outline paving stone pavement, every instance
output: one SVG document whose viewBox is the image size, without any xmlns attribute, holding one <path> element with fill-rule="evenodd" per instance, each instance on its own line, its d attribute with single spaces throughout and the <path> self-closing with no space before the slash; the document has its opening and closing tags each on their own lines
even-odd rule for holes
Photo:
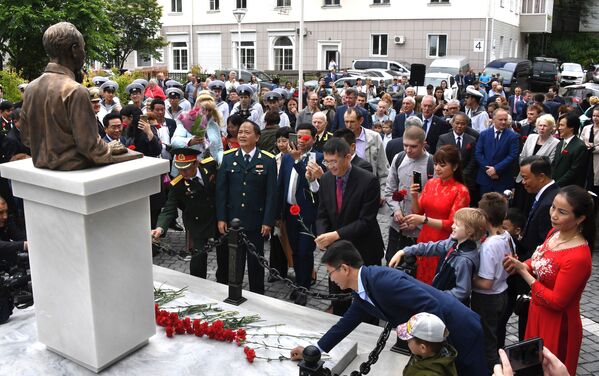
<svg viewBox="0 0 599 376">
<path fill-rule="evenodd" d="M 586 376 L 599 375 L 599 273 L 599 255 L 597 248 L 593 255 L 593 272 L 581 299 L 581 313 L 583 320 L 583 339 L 577 372 L 578 376 Z M 176 256 L 171 256 L 164 251 L 153 258 L 154 264 L 176 270 L 185 273 L 189 273 L 189 263 Z M 286 286 L 284 282 L 279 281 L 273 283 L 265 282 L 265 295 L 279 299 L 289 301 L 290 290 Z M 317 281 L 311 290 L 328 293 L 328 285 L 325 267 L 320 262 L 321 253 L 317 253 L 315 257 L 315 268 L 317 272 Z M 185 249 L 185 233 L 170 230 L 162 241 L 165 246 L 177 251 Z M 385 244 L 387 243 L 390 212 L 384 207 L 377 216 Z M 513 315 L 508 323 L 506 344 L 518 342 L 517 333 L 517 317 Z M 323 312 L 330 305 L 330 301 L 309 298 L 306 306 Z M 208 279 L 215 281 L 216 263 L 216 252 L 210 252 L 208 256 Z M 244 279 L 243 289 L 249 290 L 247 275 Z M 269 247 L 268 242 L 265 242 L 265 255 L 268 260 Z M 293 269 L 289 269 L 289 278 L 294 279 Z"/>
</svg>

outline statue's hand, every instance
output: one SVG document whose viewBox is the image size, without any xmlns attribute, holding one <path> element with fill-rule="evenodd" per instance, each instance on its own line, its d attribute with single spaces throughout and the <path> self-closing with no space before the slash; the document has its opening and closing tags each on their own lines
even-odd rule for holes
<svg viewBox="0 0 599 376">
<path fill-rule="evenodd" d="M 118 140 L 114 140 L 108 143 L 112 155 L 118 155 L 127 153 L 127 148 Z"/>
</svg>

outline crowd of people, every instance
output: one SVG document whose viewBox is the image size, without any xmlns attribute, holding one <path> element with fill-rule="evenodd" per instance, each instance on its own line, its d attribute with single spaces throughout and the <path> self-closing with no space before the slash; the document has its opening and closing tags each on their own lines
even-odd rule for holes
<svg viewBox="0 0 599 376">
<path fill-rule="evenodd" d="M 519 339 L 542 337 L 544 344 L 565 366 L 570 374 L 575 375 L 582 336 L 579 308 L 581 295 L 590 276 L 595 234 L 594 198 L 599 192 L 599 98 L 589 98 L 589 124 L 584 126 L 573 108 L 564 104 L 555 87 L 541 95 L 517 88 L 507 97 L 498 81 L 490 79 L 483 85 L 475 78 L 461 79 L 460 99 L 447 99 L 441 86 L 420 97 L 405 79 L 396 79 L 387 87 L 381 84 L 373 91 L 370 84 L 326 90 L 327 76 L 317 88 L 293 89 L 291 82 L 272 90 L 260 86 L 256 80 L 241 82 L 233 71 L 227 75 L 211 76 L 202 82 L 190 72 L 186 84 L 167 78 L 161 73 L 147 81 L 139 78 L 125 88 L 129 99 L 115 97 L 119 84 L 102 76 L 93 77 L 89 93 L 99 137 L 106 142 L 117 141 L 149 157 L 169 159 L 173 169 L 162 177 L 163 189 L 150 197 L 151 223 L 156 252 L 168 229 L 182 230 L 176 221 L 180 211 L 188 237 L 189 249 L 202 250 L 209 240 L 225 233 L 232 218 L 239 218 L 246 234 L 258 253 L 264 253 L 264 241 L 270 241 L 270 264 L 284 277 L 292 265 L 297 285 L 310 289 L 315 277 L 313 260 L 319 250 L 327 250 L 323 259 L 329 274 L 331 292 L 356 292 L 355 299 L 333 301 L 329 311 L 345 318 L 319 341 L 320 349 L 329 350 L 362 321 L 377 323 L 379 318 L 399 325 L 414 320 L 399 336 L 405 339 L 418 338 L 418 321 L 430 321 L 439 332 L 409 346 L 419 360 L 440 354 L 455 359 L 458 374 L 490 374 L 501 361 L 498 350 L 505 345 L 505 324 L 515 310 L 519 316 Z M 32 152 L 20 139 L 20 104 L 0 99 L 1 162 L 25 158 Z M 255 258 L 247 255 L 250 290 L 264 294 L 265 284 L 273 282 Z M 10 193 L 10 183 L 2 178 L 0 188 L 11 216 L 23 228 L 22 203 Z M 207 278 L 207 253 L 195 252 L 190 265 L 190 274 Z M 216 281 L 227 284 L 228 264 L 226 247 L 218 247 Z M 399 266 L 409 256 L 416 256 L 416 280 L 384 265 Z M 391 215 L 386 250 L 377 216 L 381 212 Z M 307 295 L 295 292 L 289 297 L 298 305 L 306 305 Z M 302 95 L 305 108 L 298 108 L 297 96 Z M 447 346 L 427 346 L 448 340 Z"/>
</svg>

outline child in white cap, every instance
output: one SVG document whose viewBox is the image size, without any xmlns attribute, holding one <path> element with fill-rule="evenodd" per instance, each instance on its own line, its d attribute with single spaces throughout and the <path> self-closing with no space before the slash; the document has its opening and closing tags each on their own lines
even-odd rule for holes
<svg viewBox="0 0 599 376">
<path fill-rule="evenodd" d="M 456 349 L 445 341 L 449 333 L 443 321 L 437 316 L 433 314 L 423 312 L 412 316 L 408 322 L 400 325 L 397 328 L 398 337 L 408 342 L 409 349 L 413 354 L 403 371 L 403 376 L 427 376 L 440 375 L 457 376 L 457 371 L 454 363 L 457 355 Z"/>
</svg>

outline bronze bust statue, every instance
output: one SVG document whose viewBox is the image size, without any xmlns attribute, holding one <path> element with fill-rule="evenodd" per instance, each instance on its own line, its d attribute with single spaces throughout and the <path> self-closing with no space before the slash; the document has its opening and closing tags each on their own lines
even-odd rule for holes
<svg viewBox="0 0 599 376">
<path fill-rule="evenodd" d="M 23 143 L 30 148 L 34 167 L 56 170 L 76 170 L 138 158 L 142 155 L 117 145 L 113 147 L 102 141 L 99 135 L 95 116 L 87 89 L 81 85 L 82 77 L 81 69 L 85 58 L 85 43 L 82 35 L 72 23 L 62 22 L 53 25 L 46 30 L 43 36 L 43 46 L 50 59 L 43 74 L 29 84 L 23 96 L 23 105 L 21 115 L 21 130 Z"/>
</svg>

